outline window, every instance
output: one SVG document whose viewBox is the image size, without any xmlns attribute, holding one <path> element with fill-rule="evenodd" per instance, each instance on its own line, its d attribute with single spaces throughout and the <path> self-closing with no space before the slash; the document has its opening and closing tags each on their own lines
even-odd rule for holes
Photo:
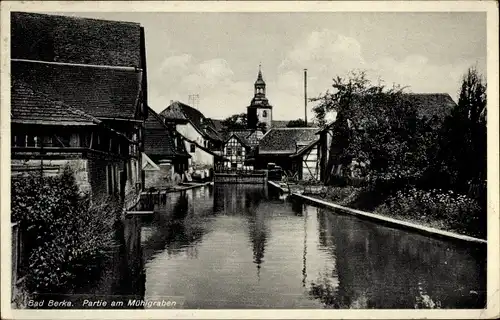
<svg viewBox="0 0 500 320">
<path fill-rule="evenodd" d="M 195 144 L 193 143 L 191 143 L 190 148 L 190 152 L 193 153 L 195 152 L 196 148 Z"/>
<path fill-rule="evenodd" d="M 237 163 L 233 163 L 235 162 L 231 163 L 231 168 L 237 168 Z"/>
<path fill-rule="evenodd" d="M 30 147 L 37 147 L 39 143 L 38 138 L 37 136 L 28 135 L 27 138 L 27 146 Z"/>
<path fill-rule="evenodd" d="M 242 154 L 242 149 L 240 146 L 237 150 L 237 154 L 236 152 L 237 156 L 241 156 Z"/>
<path fill-rule="evenodd" d="M 265 109 L 262 113 L 262 115 L 265 119 L 267 116 L 267 112 Z"/>
<path fill-rule="evenodd" d="M 43 146 L 46 147 L 52 147 L 54 143 L 53 141 L 53 137 L 51 136 L 44 136 L 43 139 Z"/>
<path fill-rule="evenodd" d="M 232 153 L 232 148 L 230 147 L 226 147 L 226 155 L 231 155 Z"/>
</svg>

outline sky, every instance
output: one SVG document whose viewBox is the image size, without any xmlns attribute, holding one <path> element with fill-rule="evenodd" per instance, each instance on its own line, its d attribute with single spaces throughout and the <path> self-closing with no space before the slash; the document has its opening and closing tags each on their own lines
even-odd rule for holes
<svg viewBox="0 0 500 320">
<path fill-rule="evenodd" d="M 245 112 L 253 96 L 253 87 L 260 63 L 267 86 L 267 96 L 273 108 L 273 120 L 304 119 L 304 68 L 308 69 L 308 97 L 316 97 L 330 89 L 334 77 L 347 75 L 351 70 L 364 70 L 375 83 L 380 79 L 387 85 L 397 84 L 407 87 L 407 92 L 430 93 L 448 93 L 456 102 L 462 76 L 470 66 L 476 66 L 481 73 L 486 73 L 486 13 L 437 12 L 429 13 L 396 12 L 392 13 L 371 12 L 249 13 L 130 13 L 100 12 L 62 13 L 57 14 L 112 20 L 139 22 L 145 28 L 148 76 L 149 105 L 159 113 L 175 99 L 188 104 L 190 94 L 199 94 L 199 110 L 208 117 L 222 119 L 233 114 Z M 313 102 L 308 105 L 308 119 L 312 118 Z"/>
</svg>

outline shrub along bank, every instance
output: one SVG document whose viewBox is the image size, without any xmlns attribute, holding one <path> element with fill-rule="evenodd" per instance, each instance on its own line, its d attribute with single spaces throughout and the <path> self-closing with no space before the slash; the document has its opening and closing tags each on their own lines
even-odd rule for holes
<svg viewBox="0 0 500 320">
<path fill-rule="evenodd" d="M 480 238 L 486 239 L 486 214 L 484 206 L 480 206 L 478 201 L 462 194 L 437 189 L 423 190 L 411 186 L 393 191 L 382 191 L 374 185 L 363 187 L 342 186 L 330 186 L 325 196 L 325 200 L 356 209 L 367 211 L 386 216 L 427 226 Z"/>
<path fill-rule="evenodd" d="M 16 177 L 12 177 L 11 208 L 11 218 L 13 222 L 18 222 L 23 233 L 24 245 L 24 264 L 23 273 L 25 277 L 24 285 L 29 294 L 44 293 L 59 293 L 68 292 L 84 279 L 92 279 L 91 275 L 96 272 L 106 250 L 113 244 L 113 227 L 119 212 L 119 207 L 116 199 L 104 199 L 98 203 L 92 202 L 89 196 L 80 194 L 73 172 L 66 167 L 62 175 L 54 177 L 42 177 L 38 174 Z"/>
</svg>

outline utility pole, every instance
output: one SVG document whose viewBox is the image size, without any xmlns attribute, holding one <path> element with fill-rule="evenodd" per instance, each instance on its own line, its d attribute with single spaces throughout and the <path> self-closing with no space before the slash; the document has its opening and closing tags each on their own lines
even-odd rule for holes
<svg viewBox="0 0 500 320">
<path fill-rule="evenodd" d="M 307 69 L 304 69 L 304 103 L 305 121 L 305 125 L 307 128 Z"/>
</svg>

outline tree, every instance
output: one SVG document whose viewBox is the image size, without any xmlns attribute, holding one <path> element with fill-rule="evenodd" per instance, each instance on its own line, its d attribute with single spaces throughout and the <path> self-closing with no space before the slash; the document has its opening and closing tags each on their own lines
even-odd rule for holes
<svg viewBox="0 0 500 320">
<path fill-rule="evenodd" d="M 441 180 L 445 180 L 451 188 L 464 192 L 468 191 L 471 184 L 485 184 L 486 179 L 487 157 L 486 124 L 487 86 L 483 78 L 478 72 L 475 67 L 471 67 L 463 77 L 460 92 L 458 104 L 444 123 L 441 136 L 439 153 L 435 162 L 440 167 L 436 169 L 441 175 Z"/>
<path fill-rule="evenodd" d="M 296 119 L 298 120 L 292 120 L 288 122 L 287 127 L 291 128 L 298 127 L 305 127 L 307 126 L 305 121 L 301 119 Z"/>
<path fill-rule="evenodd" d="M 409 101 L 404 94 L 404 88 L 397 86 L 387 88 L 381 84 L 372 84 L 366 77 L 365 72 L 352 72 L 346 79 L 339 77 L 335 78 L 332 86 L 334 90 L 314 99 L 319 102 L 313 110 L 319 123 L 325 124 L 325 116 L 330 112 L 336 111 L 337 115 L 332 143 L 341 144 L 341 151 L 336 155 L 338 163 L 347 165 L 347 173 L 358 166 L 368 173 L 372 181 L 379 180 L 408 183 L 419 179 L 428 166 L 428 159 L 436 137 L 425 120 L 418 117 L 416 106 Z"/>
<path fill-rule="evenodd" d="M 232 131 L 233 130 L 238 130 L 247 129 L 247 115 L 246 113 L 242 113 L 240 114 L 236 114 L 231 116 L 227 118 L 222 121 L 222 125 L 228 130 Z"/>
<path fill-rule="evenodd" d="M 267 123 L 263 122 L 259 122 L 258 124 L 257 122 L 257 128 L 260 130 L 265 133 L 268 129 L 267 127 Z"/>
</svg>

